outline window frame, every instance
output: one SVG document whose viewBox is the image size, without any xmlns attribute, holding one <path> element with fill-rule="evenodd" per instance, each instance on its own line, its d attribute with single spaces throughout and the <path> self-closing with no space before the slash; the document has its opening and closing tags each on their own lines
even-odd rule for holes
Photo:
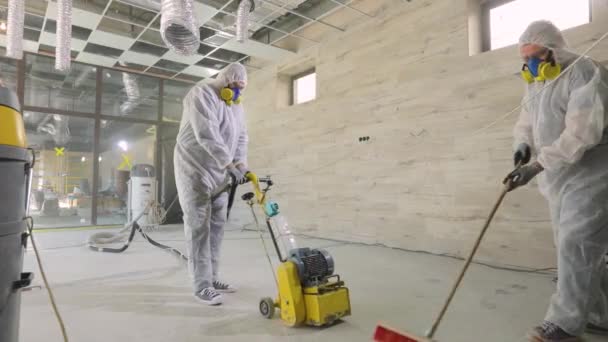
<svg viewBox="0 0 608 342">
<path fill-rule="evenodd" d="M 492 51 L 491 46 L 491 34 L 490 11 L 493 9 L 517 0 L 482 0 L 481 7 L 482 41 L 482 52 Z M 589 2 L 589 23 L 591 23 L 593 19 L 593 0 L 585 0 Z"/>
<path fill-rule="evenodd" d="M 99 176 L 100 168 L 99 164 L 101 131 L 101 121 L 106 120 L 127 123 L 155 125 L 156 129 L 156 138 L 154 150 L 154 164 L 157 174 L 159 201 L 163 195 L 161 185 L 164 179 L 161 166 L 163 160 L 160 135 L 161 137 L 164 130 L 169 130 L 180 126 L 178 122 L 163 121 L 164 91 L 164 82 L 168 80 L 195 85 L 191 82 L 151 75 L 118 67 L 108 67 L 75 61 L 75 63 L 96 68 L 95 79 L 96 83 L 95 98 L 95 110 L 91 112 L 83 112 L 54 108 L 41 107 L 25 104 L 25 82 L 27 69 L 26 67 L 27 59 L 39 56 L 53 59 L 55 54 L 40 52 L 24 52 L 23 58 L 19 60 L 1 57 L 2 60 L 16 63 L 16 91 L 24 113 L 28 111 L 44 114 L 60 114 L 68 117 L 92 119 L 94 123 L 92 167 L 93 177 L 91 187 L 91 205 L 90 220 L 87 225 L 94 226 L 98 224 L 97 220 L 98 216 L 97 208 L 99 187 Z M 103 114 L 101 106 L 102 102 L 104 73 L 109 70 L 120 72 L 126 72 L 136 75 L 142 75 L 160 80 L 157 99 L 157 111 L 154 116 L 149 118 L 126 117 Z"/>
<path fill-rule="evenodd" d="M 317 91 L 316 93 L 317 88 L 316 77 L 315 80 L 315 96 L 312 100 L 300 103 L 296 103 L 296 96 L 297 88 L 296 84 L 298 80 L 304 77 L 308 76 L 312 74 L 316 74 L 316 68 L 313 67 L 305 71 L 292 76 L 290 80 L 291 83 L 290 88 L 290 105 L 292 106 L 306 103 L 314 101 L 317 99 Z"/>
</svg>

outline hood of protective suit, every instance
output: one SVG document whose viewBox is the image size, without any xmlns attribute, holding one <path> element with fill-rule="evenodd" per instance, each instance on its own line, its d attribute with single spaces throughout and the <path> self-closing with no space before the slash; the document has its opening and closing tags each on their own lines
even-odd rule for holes
<svg viewBox="0 0 608 342">
<path fill-rule="evenodd" d="M 567 44 L 561 32 L 552 22 L 544 20 L 539 20 L 531 23 L 519 39 L 519 46 L 530 44 L 536 44 L 550 49 L 553 51 L 556 61 L 561 64 L 563 68 L 567 67 L 578 55 L 568 50 Z"/>
<path fill-rule="evenodd" d="M 219 89 L 224 87 L 230 83 L 240 81 L 247 85 L 247 72 L 245 68 L 242 64 L 238 63 L 233 63 L 220 72 L 215 80 L 211 84 Z"/>
<path fill-rule="evenodd" d="M 520 37 L 519 40 L 519 45 L 534 44 L 540 45 L 552 49 L 563 49 L 567 48 L 567 44 L 560 30 L 552 22 L 544 20 L 536 21 L 531 23 Z"/>
</svg>

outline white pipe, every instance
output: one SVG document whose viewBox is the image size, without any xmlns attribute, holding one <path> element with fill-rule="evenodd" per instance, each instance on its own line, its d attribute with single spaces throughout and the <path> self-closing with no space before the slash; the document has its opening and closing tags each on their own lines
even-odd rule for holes
<svg viewBox="0 0 608 342">
<path fill-rule="evenodd" d="M 250 13 L 252 9 L 252 0 L 240 0 L 240 2 L 237 11 L 236 34 L 236 38 L 238 42 L 243 43 L 248 39 L 249 17 Z"/>
<path fill-rule="evenodd" d="M 199 28 L 194 15 L 194 9 L 193 0 L 161 0 L 161 36 L 166 45 L 175 52 L 181 55 L 192 55 L 196 53 L 200 45 L 200 37 Z"/>
<path fill-rule="evenodd" d="M 9 0 L 8 7 L 7 39 L 7 45 L 6 56 L 10 58 L 19 59 L 23 59 L 23 41 L 24 23 L 25 9 L 24 0 Z"/>
<path fill-rule="evenodd" d="M 65 71 L 70 68 L 71 58 L 71 44 L 72 22 L 72 0 L 57 0 L 57 19 L 56 42 L 55 70 L 56 69 L 60 71 Z"/>
</svg>

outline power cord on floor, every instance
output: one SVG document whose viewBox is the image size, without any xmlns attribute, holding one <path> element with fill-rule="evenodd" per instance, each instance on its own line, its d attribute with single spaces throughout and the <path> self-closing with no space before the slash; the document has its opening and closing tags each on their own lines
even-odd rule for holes
<svg viewBox="0 0 608 342">
<path fill-rule="evenodd" d="M 336 242 L 336 245 L 324 246 L 324 248 L 348 245 L 355 245 L 371 247 L 378 247 L 390 249 L 409 253 L 422 254 L 458 260 L 462 261 L 466 259 L 460 256 L 448 253 L 439 253 L 423 250 L 418 250 L 399 247 L 394 247 L 379 243 L 368 243 L 348 241 L 320 237 L 304 234 L 296 234 L 294 235 L 306 238 L 313 239 Z M 474 261 L 471 263 L 478 265 L 501 271 L 505 271 L 552 276 L 556 275 L 557 268 L 553 267 L 537 268 L 524 267 L 524 266 L 494 264 L 480 261 Z M 247 228 L 253 223 L 248 223 L 243 225 L 242 231 L 256 231 L 255 229 Z"/>
<path fill-rule="evenodd" d="M 41 275 L 46 289 L 48 294 L 49 299 L 54 312 L 55 316 L 60 327 L 64 342 L 68 342 L 68 337 L 64 322 L 60 313 L 57 306 L 51 287 L 47 279 L 38 249 L 36 245 L 35 240 L 33 236 L 33 218 L 28 216 L 27 220 L 28 224 L 27 227 L 29 235 L 35 254 Z"/>
</svg>

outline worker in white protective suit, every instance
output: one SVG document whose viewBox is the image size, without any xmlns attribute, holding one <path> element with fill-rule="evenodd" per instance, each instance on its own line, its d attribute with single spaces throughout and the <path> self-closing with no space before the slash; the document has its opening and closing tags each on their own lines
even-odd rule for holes
<svg viewBox="0 0 608 342">
<path fill-rule="evenodd" d="M 525 63 L 521 74 L 528 83 L 520 117 L 514 129 L 515 143 L 515 165 L 522 165 L 506 177 L 505 182 L 511 184 L 511 190 L 525 185 L 537 175 L 540 190 L 549 204 L 557 251 L 558 281 L 556 293 L 552 297 L 544 322 L 533 330 L 529 337 L 531 341 L 579 341 L 584 332 L 603 334 L 608 333 L 608 275 L 603 257 L 608 251 L 608 129 L 608 70 L 586 56 L 575 62 L 579 56 L 566 50 L 566 43 L 559 30 L 549 21 L 538 21 L 529 25 L 519 40 L 520 51 Z M 532 154 L 536 155 L 536 161 L 529 164 Z"/>
<path fill-rule="evenodd" d="M 243 182 L 247 171 L 247 150 L 248 138 L 243 108 L 240 104 L 241 91 L 246 87 L 247 77 L 245 68 L 239 63 L 230 65 L 219 74 L 217 79 L 207 84 L 201 82 L 193 87 L 183 100 L 183 112 L 174 155 L 174 164 L 177 188 L 181 206 L 183 210 L 189 271 L 193 279 L 195 296 L 201 302 L 211 305 L 218 305 L 222 303 L 221 293 L 234 292 L 234 287 L 219 280 L 218 275 L 220 248 L 224 233 L 223 229 L 227 219 L 227 193 L 222 193 L 214 198 L 214 194 L 221 188 L 228 176 L 233 175 L 239 182 Z"/>
</svg>

